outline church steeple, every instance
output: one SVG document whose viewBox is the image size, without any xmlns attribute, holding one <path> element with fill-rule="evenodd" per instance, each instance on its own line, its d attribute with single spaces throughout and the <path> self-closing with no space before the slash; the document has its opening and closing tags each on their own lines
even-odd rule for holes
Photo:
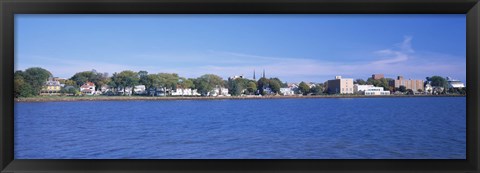
<svg viewBox="0 0 480 173">
<path fill-rule="evenodd" d="M 263 68 L 263 78 L 265 78 L 265 70 Z"/>
<path fill-rule="evenodd" d="M 253 75 L 253 79 L 256 80 L 255 74 L 255 70 L 254 68 Z"/>
</svg>

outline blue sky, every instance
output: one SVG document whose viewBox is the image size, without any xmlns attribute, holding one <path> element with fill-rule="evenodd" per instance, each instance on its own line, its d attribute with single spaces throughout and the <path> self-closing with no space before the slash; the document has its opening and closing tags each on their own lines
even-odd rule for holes
<svg viewBox="0 0 480 173">
<path fill-rule="evenodd" d="M 466 19 L 464 14 L 454 15 L 164 15 L 46 15 L 16 14 L 15 19 L 15 70 L 23 70 L 30 67 L 39 67 L 46 68 L 58 77 L 69 78 L 76 72 L 94 70 L 111 73 L 126 70 L 145 70 L 151 73 L 168 72 L 187 77 L 196 77 L 209 73 L 217 74 L 225 78 L 235 75 L 244 75 L 250 79 L 255 68 L 258 77 L 264 68 L 268 77 L 278 77 L 284 81 L 293 82 L 305 81 L 322 82 L 338 75 L 348 78 L 359 78 L 366 79 L 374 73 L 382 73 L 391 78 L 401 75 L 406 78 L 419 79 L 434 75 L 447 76 L 464 81 L 466 77 Z"/>
</svg>

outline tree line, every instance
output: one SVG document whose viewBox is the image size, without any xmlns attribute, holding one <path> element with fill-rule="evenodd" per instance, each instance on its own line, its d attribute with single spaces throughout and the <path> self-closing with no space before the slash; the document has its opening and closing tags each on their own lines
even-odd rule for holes
<svg viewBox="0 0 480 173">
<path fill-rule="evenodd" d="M 120 92 L 124 94 L 126 89 L 139 85 L 145 85 L 146 90 L 148 95 L 154 95 L 153 91 L 159 90 L 166 91 L 179 89 L 194 89 L 200 94 L 204 96 L 216 88 L 221 87 L 228 88 L 229 94 L 234 96 L 245 95 L 270 95 L 281 94 L 280 88 L 287 87 L 287 83 L 282 81 L 278 78 L 261 78 L 257 81 L 244 78 L 239 78 L 228 80 L 223 80 L 220 76 L 213 74 L 205 74 L 197 78 L 188 78 L 182 77 L 175 73 L 157 73 L 151 74 L 146 71 L 140 71 L 136 72 L 129 70 L 125 70 L 118 73 L 114 73 L 110 76 L 106 73 L 97 72 L 96 70 L 79 72 L 67 79 L 61 79 L 58 81 L 66 86 L 73 86 L 68 88 L 62 88 L 61 92 L 73 94 L 79 93 L 79 87 L 88 82 L 94 83 L 97 91 L 103 86 L 107 86 L 113 89 L 113 93 Z M 19 70 L 14 73 L 14 83 L 15 87 L 14 91 L 15 97 L 28 97 L 40 95 L 42 89 L 49 77 L 52 77 L 52 73 L 45 69 L 38 67 L 29 68 L 24 71 Z M 298 94 L 319 94 L 323 92 L 323 86 L 310 88 L 304 81 L 299 86 L 299 90 L 294 92 Z"/>
<path fill-rule="evenodd" d="M 282 81 L 278 78 L 261 78 L 257 80 L 242 78 L 223 80 L 220 76 L 213 74 L 205 74 L 197 78 L 188 78 L 182 77 L 175 73 L 155 73 L 151 74 L 146 71 L 140 71 L 136 72 L 129 70 L 125 70 L 118 73 L 113 73 L 110 77 L 108 73 L 103 73 L 94 70 L 90 71 L 79 72 L 67 79 L 62 79 L 58 81 L 68 87 L 62 88 L 61 92 L 73 94 L 79 93 L 79 87 L 87 82 L 91 82 L 95 84 L 97 91 L 103 86 L 107 86 L 113 89 L 113 94 L 118 93 L 126 94 L 126 88 L 133 88 L 137 85 L 145 85 L 146 90 L 148 95 L 154 95 L 153 91 L 159 90 L 166 91 L 179 89 L 190 89 L 195 90 L 203 96 L 207 95 L 214 89 L 220 87 L 228 88 L 229 94 L 234 96 L 245 95 L 272 95 L 283 94 L 280 88 L 288 88 L 287 83 Z M 29 97 L 39 95 L 48 78 L 52 77 L 52 73 L 45 69 L 38 67 L 33 67 L 23 71 L 19 70 L 14 73 L 14 93 L 15 97 Z M 393 92 L 398 91 L 405 93 L 413 93 L 413 91 L 407 89 L 403 86 L 396 88 L 390 87 L 391 78 L 384 78 L 378 79 L 368 78 L 367 80 L 359 79 L 354 80 L 354 84 L 365 85 L 373 85 Z M 305 82 L 300 82 L 296 90 L 292 91 L 296 94 L 315 95 L 328 94 L 326 88 L 326 83 L 317 83 L 311 86 Z M 427 77 L 425 83 L 429 82 L 433 87 L 439 87 L 448 88 L 448 83 L 445 78 L 438 76 Z M 456 89 L 452 88 L 447 91 L 446 89 L 441 92 L 446 93 L 446 92 L 464 94 L 466 89 Z"/>
</svg>

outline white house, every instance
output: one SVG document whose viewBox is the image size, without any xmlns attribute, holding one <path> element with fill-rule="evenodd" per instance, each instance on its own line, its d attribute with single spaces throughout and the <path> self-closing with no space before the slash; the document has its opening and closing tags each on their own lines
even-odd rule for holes
<svg viewBox="0 0 480 173">
<path fill-rule="evenodd" d="M 432 94 L 434 90 L 433 89 L 433 88 L 430 83 L 427 83 L 424 88 L 425 88 L 425 92 L 429 93 L 427 94 Z"/>
<path fill-rule="evenodd" d="M 171 95 L 178 96 L 199 96 L 202 95 L 197 92 L 197 89 L 186 88 L 185 89 L 181 88 L 178 88 L 174 91 L 172 91 Z"/>
<path fill-rule="evenodd" d="M 111 87 L 107 85 L 103 85 L 102 87 L 101 85 L 100 91 L 103 93 L 107 93 L 108 91 L 112 91 L 112 88 Z"/>
<path fill-rule="evenodd" d="M 210 92 L 209 93 L 210 96 L 231 96 L 228 92 L 228 88 L 221 87 L 217 87 L 215 88 Z"/>
<path fill-rule="evenodd" d="M 288 82 L 287 87 L 292 89 L 293 90 L 299 89 L 298 88 L 298 84 L 294 83 L 289 83 Z"/>
<path fill-rule="evenodd" d="M 135 86 L 134 87 L 134 93 L 137 94 L 146 94 L 146 89 L 145 85 L 137 85 Z"/>
<path fill-rule="evenodd" d="M 295 93 L 293 89 L 291 88 L 280 88 L 280 93 L 283 95 L 287 96 L 291 95 L 295 95 Z"/>
<path fill-rule="evenodd" d="M 361 85 L 355 84 L 354 87 L 354 92 L 359 94 L 368 95 L 390 95 L 390 91 L 384 91 L 384 88 L 382 87 L 376 87 L 373 85 Z"/>
<path fill-rule="evenodd" d="M 91 82 L 87 82 L 80 87 L 80 92 L 84 93 L 82 94 L 90 95 L 94 95 L 95 93 L 95 84 Z"/>
<path fill-rule="evenodd" d="M 132 93 L 132 87 L 126 87 L 124 88 L 119 88 L 117 92 L 119 95 L 131 95 Z"/>
</svg>

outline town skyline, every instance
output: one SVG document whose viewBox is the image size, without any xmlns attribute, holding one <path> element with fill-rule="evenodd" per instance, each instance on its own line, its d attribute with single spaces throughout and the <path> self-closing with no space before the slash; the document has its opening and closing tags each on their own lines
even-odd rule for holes
<svg viewBox="0 0 480 173">
<path fill-rule="evenodd" d="M 319 82 L 331 79 L 338 75 L 354 79 L 363 78 L 380 72 L 390 79 L 400 75 L 406 78 L 425 80 L 425 76 L 438 75 L 444 77 L 450 77 L 466 82 L 465 39 L 465 17 L 460 15 L 442 15 L 438 16 L 420 15 L 362 15 L 355 17 L 328 15 L 299 16 L 295 15 L 272 16 L 232 15 L 223 16 L 207 15 L 203 16 L 181 15 L 106 15 L 102 17 L 91 15 L 67 15 L 63 17 L 24 15 L 19 15 L 16 21 L 16 34 L 15 71 L 37 66 L 48 69 L 57 77 L 69 78 L 77 72 L 95 70 L 111 74 L 125 70 L 174 73 L 193 79 L 203 74 L 217 74 L 226 79 L 231 76 L 242 75 L 248 78 L 253 78 L 253 70 L 260 72 L 265 69 L 267 78 L 277 77 L 287 82 L 298 82 L 302 81 Z M 377 29 L 385 26 L 385 30 Z"/>
</svg>

